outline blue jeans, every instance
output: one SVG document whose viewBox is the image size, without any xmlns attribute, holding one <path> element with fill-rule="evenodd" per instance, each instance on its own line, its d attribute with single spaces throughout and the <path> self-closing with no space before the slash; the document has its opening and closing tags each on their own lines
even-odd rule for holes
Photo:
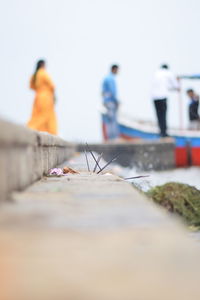
<svg viewBox="0 0 200 300">
<path fill-rule="evenodd" d="M 106 132 L 108 139 L 114 139 L 119 137 L 119 128 L 117 120 L 117 115 L 118 105 L 116 102 L 112 101 L 111 101 L 104 104 L 107 110 L 105 116 Z"/>
</svg>

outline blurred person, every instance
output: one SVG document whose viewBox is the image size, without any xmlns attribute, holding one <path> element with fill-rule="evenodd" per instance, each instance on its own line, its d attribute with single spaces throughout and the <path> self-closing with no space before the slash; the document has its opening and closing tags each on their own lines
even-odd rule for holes
<svg viewBox="0 0 200 300">
<path fill-rule="evenodd" d="M 199 95 L 196 94 L 193 89 L 188 89 L 186 93 L 187 93 L 188 96 L 190 101 L 189 106 L 188 115 L 189 113 L 189 118 L 190 122 L 189 129 L 194 130 L 196 130 L 200 129 L 200 117 L 198 113 L 199 103 Z"/>
<path fill-rule="evenodd" d="M 46 64 L 44 60 L 39 60 L 37 63 L 35 72 L 31 78 L 30 83 L 30 88 L 34 90 L 36 93 L 33 108 L 31 119 L 28 123 L 28 127 L 40 131 L 44 131 L 56 135 L 57 133 L 57 124 L 56 117 L 54 109 L 55 101 L 55 93 L 54 95 L 55 88 L 53 83 L 51 79 L 46 71 Z"/>
<path fill-rule="evenodd" d="M 104 116 L 103 125 L 104 139 L 107 140 L 111 140 L 119 138 L 119 128 L 117 120 L 117 114 L 119 106 L 119 102 L 117 98 L 117 93 L 116 74 L 117 76 L 119 70 L 119 66 L 117 65 L 112 65 L 111 68 L 110 73 L 105 77 L 103 81 L 102 88 L 103 103 L 106 110 L 106 112 Z"/>
<path fill-rule="evenodd" d="M 160 131 L 160 136 L 162 137 L 166 137 L 168 136 L 167 131 L 167 122 L 166 118 L 167 112 L 167 103 L 168 95 L 170 90 L 174 90 L 179 91 L 179 84 L 178 80 L 169 69 L 169 65 L 163 64 L 156 72 L 153 79 L 152 90 L 152 98 L 154 102 L 155 109 L 158 122 L 158 124 Z"/>
</svg>

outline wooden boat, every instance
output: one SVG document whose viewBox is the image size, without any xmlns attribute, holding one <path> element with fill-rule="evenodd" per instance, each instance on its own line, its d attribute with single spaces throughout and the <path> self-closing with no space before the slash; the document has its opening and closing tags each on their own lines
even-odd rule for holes
<svg viewBox="0 0 200 300">
<path fill-rule="evenodd" d="M 200 166 L 200 131 L 186 130 L 172 129 L 168 131 L 168 132 L 171 137 L 175 139 L 175 158 L 177 167 L 184 167 L 192 165 L 195 166 Z M 151 122 L 136 121 L 125 115 L 120 115 L 119 120 L 120 134 L 122 138 L 127 140 L 142 139 L 148 139 L 153 140 L 160 139 L 157 126 Z M 105 119 L 103 115 L 103 126 L 104 136 L 106 140 L 106 137 L 105 131 L 106 129 Z"/>
</svg>

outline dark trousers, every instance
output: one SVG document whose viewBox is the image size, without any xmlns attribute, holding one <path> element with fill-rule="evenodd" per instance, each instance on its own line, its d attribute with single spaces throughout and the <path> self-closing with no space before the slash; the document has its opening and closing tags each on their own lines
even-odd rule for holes
<svg viewBox="0 0 200 300">
<path fill-rule="evenodd" d="M 160 129 L 160 134 L 162 137 L 167 136 L 167 126 L 166 122 L 167 104 L 167 100 L 166 98 L 164 99 L 155 99 L 154 102 L 155 107 L 156 111 L 156 113 L 158 121 L 158 125 Z"/>
</svg>

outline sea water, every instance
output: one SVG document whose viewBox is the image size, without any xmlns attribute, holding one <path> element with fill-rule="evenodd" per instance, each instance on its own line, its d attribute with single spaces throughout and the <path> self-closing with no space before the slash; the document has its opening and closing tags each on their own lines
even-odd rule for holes
<svg viewBox="0 0 200 300">
<path fill-rule="evenodd" d="M 162 171 L 137 171 L 134 167 L 132 168 L 123 168 L 121 173 L 123 177 L 129 177 L 143 175 L 148 175 L 148 177 L 144 178 L 130 180 L 128 180 L 133 182 L 137 187 L 143 191 L 147 191 L 151 188 L 158 185 L 162 185 L 169 182 L 177 182 L 181 183 L 188 184 L 195 187 L 200 190 L 200 167 L 178 168 L 170 170 Z"/>
</svg>

